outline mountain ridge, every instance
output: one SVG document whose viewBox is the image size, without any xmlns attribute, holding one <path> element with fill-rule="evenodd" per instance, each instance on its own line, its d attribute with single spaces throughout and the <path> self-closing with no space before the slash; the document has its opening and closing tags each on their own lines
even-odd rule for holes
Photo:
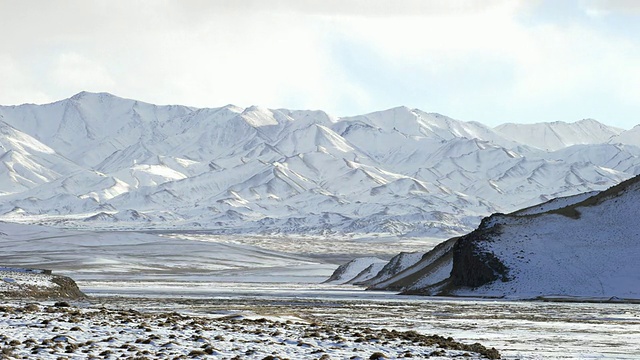
<svg viewBox="0 0 640 360">
<path fill-rule="evenodd" d="M 32 139 L 35 145 L 52 151 L 44 162 L 32 151 L 24 151 L 19 159 L 3 165 L 10 172 L 11 163 L 26 162 L 31 158 L 44 169 L 59 170 L 38 184 L 8 175 L 0 185 L 0 218 L 8 221 L 33 222 L 70 227 L 102 226 L 109 227 L 207 228 L 223 233 L 339 233 L 384 232 L 399 235 L 449 237 L 471 231 L 483 217 L 494 212 L 507 212 L 556 197 L 587 191 L 601 190 L 640 173 L 640 141 L 635 144 L 635 133 L 620 132 L 615 138 L 629 143 L 602 141 L 601 134 L 593 134 L 589 143 L 548 151 L 518 141 L 478 122 L 462 122 L 440 114 L 402 107 L 351 117 L 334 117 L 322 111 L 268 109 L 256 106 L 243 108 L 232 105 L 209 109 L 174 105 L 159 106 L 103 93 L 82 92 L 67 99 L 43 105 L 0 106 L 0 120 L 12 130 L 0 133 L 0 144 L 15 144 L 19 137 Z M 123 217 L 117 222 L 99 222 L 101 211 L 114 216 L 132 210 L 147 217 Z"/>
</svg>

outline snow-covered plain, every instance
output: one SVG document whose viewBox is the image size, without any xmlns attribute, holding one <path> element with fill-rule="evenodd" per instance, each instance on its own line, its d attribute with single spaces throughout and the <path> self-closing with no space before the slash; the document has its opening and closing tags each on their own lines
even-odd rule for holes
<svg viewBox="0 0 640 360">
<path fill-rule="evenodd" d="M 57 273 L 70 276 L 77 280 L 92 279 L 105 279 L 114 281 L 137 280 L 203 282 L 220 281 L 315 283 L 325 281 L 340 263 L 364 254 L 389 258 L 396 252 L 408 249 L 415 251 L 434 246 L 440 240 L 409 238 L 400 240 L 390 237 L 348 237 L 340 238 L 261 236 L 234 236 L 214 235 L 203 232 L 193 233 L 179 232 L 85 231 L 58 229 L 34 225 L 0 223 L 0 246 L 2 250 L 2 266 L 15 266 L 50 269 Z"/>
<path fill-rule="evenodd" d="M 266 249 L 233 241 L 224 237 L 201 234 L 166 234 L 127 232 L 83 232 L 28 225 L 3 223 L 0 243 L 3 249 L 3 262 L 13 266 L 44 266 L 75 277 L 82 290 L 93 298 L 79 302 L 80 308 L 59 308 L 48 302 L 33 306 L 33 300 L 25 302 L 5 300 L 0 306 L 0 346 L 7 351 L 4 355 L 22 358 L 56 359 L 62 356 L 79 359 L 94 356 L 133 356 L 159 358 L 178 356 L 228 358 L 263 358 L 269 355 L 299 359 L 316 359 L 325 354 L 331 358 L 368 358 L 377 352 L 393 357 L 403 357 L 407 352 L 420 357 L 448 358 L 467 353 L 478 359 L 472 348 L 451 348 L 451 340 L 436 338 L 449 350 L 426 344 L 429 338 L 394 333 L 365 326 L 343 326 L 313 322 L 313 314 L 298 315 L 295 309 L 285 304 L 275 313 L 259 306 L 252 309 L 237 309 L 233 303 L 242 304 L 247 298 L 290 299 L 356 299 L 370 294 L 361 290 L 329 288 L 317 284 L 328 276 L 336 266 L 330 252 L 314 258 L 307 255 Z M 198 298 L 206 302 L 223 300 L 232 302 L 213 311 L 200 311 L 192 307 L 177 305 L 174 297 L 185 299 Z M 250 321 L 266 317 L 270 320 Z"/>
</svg>

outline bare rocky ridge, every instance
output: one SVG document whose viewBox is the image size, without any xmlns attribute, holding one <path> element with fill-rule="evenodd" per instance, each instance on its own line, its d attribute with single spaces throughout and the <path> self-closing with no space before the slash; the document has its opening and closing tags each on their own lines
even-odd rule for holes
<svg viewBox="0 0 640 360">
<path fill-rule="evenodd" d="M 449 280 L 451 287 L 477 287 L 497 280 L 508 281 L 508 270 L 504 264 L 492 253 L 484 249 L 480 244 L 487 241 L 491 241 L 492 237 L 498 235 L 500 231 L 500 226 L 490 226 L 486 225 L 492 217 L 483 220 L 479 228 L 471 233 L 460 238 L 456 243 L 452 250 L 453 254 L 453 266 Z"/>
</svg>

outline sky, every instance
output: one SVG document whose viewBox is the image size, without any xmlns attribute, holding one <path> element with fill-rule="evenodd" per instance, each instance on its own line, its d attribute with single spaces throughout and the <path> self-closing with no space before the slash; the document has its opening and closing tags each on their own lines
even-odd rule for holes
<svg viewBox="0 0 640 360">
<path fill-rule="evenodd" d="M 261 105 L 268 108 L 321 109 L 335 116 L 348 116 L 376 111 L 402 105 L 493 126 L 508 122 L 523 123 L 558 121 L 571 122 L 590 117 L 628 130 L 640 121 L 640 0 L 441 0 L 159 0 L 149 1 L 127 0 L 97 1 L 73 0 L 0 0 L 0 105 L 54 102 L 84 91 L 103 92 L 156 104 L 176 104 L 205 107 Z"/>
</svg>

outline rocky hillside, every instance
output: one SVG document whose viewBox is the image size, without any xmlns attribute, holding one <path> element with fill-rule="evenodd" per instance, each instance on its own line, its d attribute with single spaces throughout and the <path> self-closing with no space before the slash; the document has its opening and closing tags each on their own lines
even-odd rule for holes
<svg viewBox="0 0 640 360">
<path fill-rule="evenodd" d="M 76 299 L 85 297 L 76 284 L 71 278 L 64 276 L 52 274 L 50 272 L 42 270 L 10 267 L 0 267 L 0 298 L 40 299 Z"/>
<path fill-rule="evenodd" d="M 384 281 L 370 285 L 371 289 L 394 290 L 412 294 L 493 297 L 506 298 L 573 298 L 602 300 L 613 299 L 640 299 L 640 264 L 637 260 L 640 249 L 640 226 L 637 220 L 640 215 L 640 177 L 635 177 L 605 191 L 559 199 L 509 214 L 495 214 L 484 219 L 476 230 L 457 239 L 452 239 L 438 246 L 409 268 L 397 273 L 393 282 Z M 434 268 L 449 270 L 445 276 L 434 276 Z"/>
</svg>

